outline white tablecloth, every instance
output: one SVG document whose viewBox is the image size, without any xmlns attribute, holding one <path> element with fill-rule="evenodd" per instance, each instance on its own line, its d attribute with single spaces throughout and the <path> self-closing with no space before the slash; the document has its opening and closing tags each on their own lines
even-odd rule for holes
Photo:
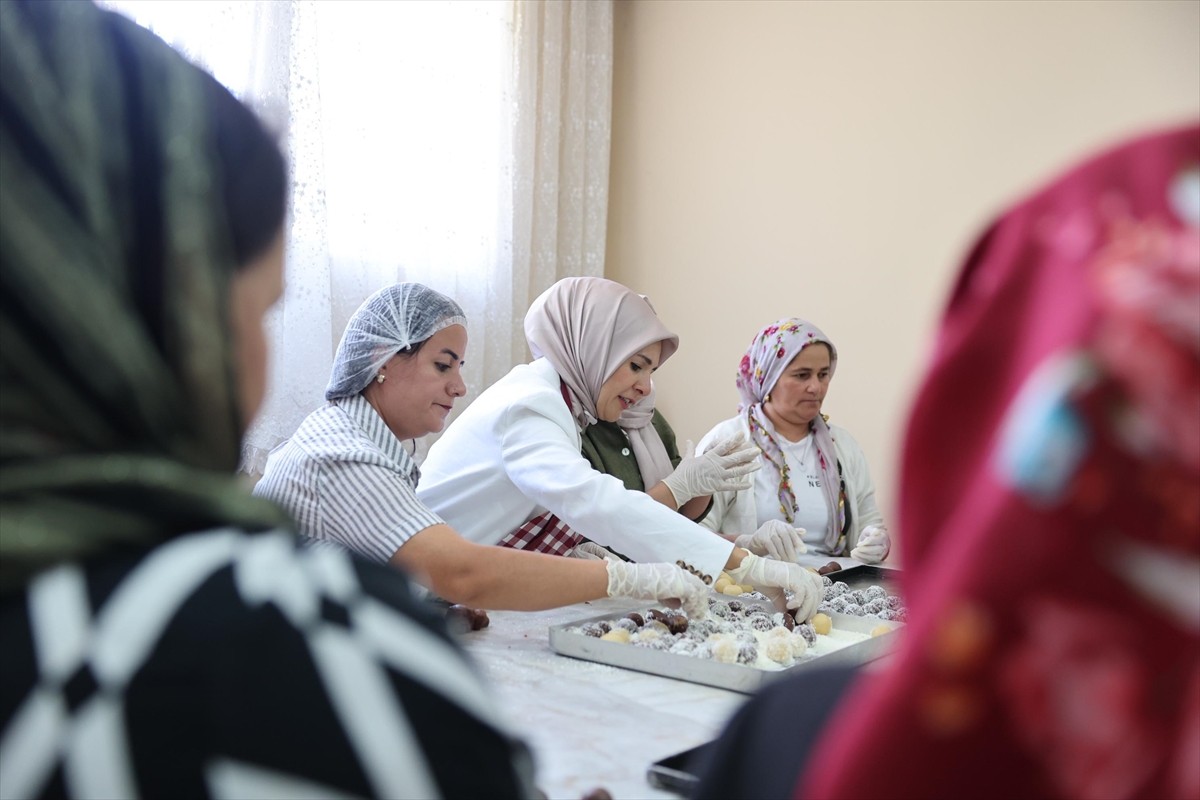
<svg viewBox="0 0 1200 800">
<path fill-rule="evenodd" d="M 617 616 L 645 605 L 628 600 L 602 600 L 544 612 L 489 612 L 491 623 L 487 629 L 461 635 L 460 640 L 481 666 L 508 719 L 533 750 L 537 769 L 537 785 L 553 800 L 576 800 L 601 785 L 616 799 L 677 797 L 649 785 L 645 771 L 653 761 L 713 739 L 733 712 L 746 700 L 748 695 L 556 655 L 547 643 L 549 626 L 607 613 Z"/>
</svg>

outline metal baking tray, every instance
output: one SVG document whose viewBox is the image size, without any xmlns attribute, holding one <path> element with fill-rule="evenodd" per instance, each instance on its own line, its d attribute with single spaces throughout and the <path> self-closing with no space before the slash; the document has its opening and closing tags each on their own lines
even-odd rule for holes
<svg viewBox="0 0 1200 800">
<path fill-rule="evenodd" d="M 580 619 L 549 627 L 550 647 L 560 655 L 750 694 L 766 683 L 818 665 L 847 664 L 862 664 L 881 657 L 889 652 L 896 642 L 896 629 L 904 626 L 900 623 L 883 621 L 878 618 L 831 613 L 832 627 L 866 634 L 882 623 L 893 628 L 892 632 L 873 637 L 821 656 L 808 655 L 792 666 L 778 670 L 765 670 L 746 665 L 725 663 L 589 637 L 569 630 L 591 622 L 616 619 L 632 611 L 643 612 L 647 605 L 632 605 L 628 609 Z"/>
<path fill-rule="evenodd" d="M 880 567 L 869 565 L 857 565 L 832 572 L 827 575 L 832 581 L 845 583 L 852 588 L 858 588 L 870 585 L 881 585 L 891 594 L 899 594 L 898 587 L 901 571 L 897 569 Z"/>
</svg>

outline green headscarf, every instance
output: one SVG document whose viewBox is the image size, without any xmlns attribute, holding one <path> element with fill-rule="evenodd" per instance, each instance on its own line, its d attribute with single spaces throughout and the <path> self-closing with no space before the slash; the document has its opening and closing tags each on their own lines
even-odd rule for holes
<svg viewBox="0 0 1200 800">
<path fill-rule="evenodd" d="M 234 476 L 242 427 L 237 411 L 227 297 L 234 268 L 210 98 L 213 80 L 149 33 L 123 18 L 83 2 L 3 2 L 0 9 L 0 586 L 12 590 L 46 565 L 125 547 L 145 547 L 181 533 L 232 524 L 255 530 L 289 523 L 277 508 L 250 495 Z"/>
</svg>

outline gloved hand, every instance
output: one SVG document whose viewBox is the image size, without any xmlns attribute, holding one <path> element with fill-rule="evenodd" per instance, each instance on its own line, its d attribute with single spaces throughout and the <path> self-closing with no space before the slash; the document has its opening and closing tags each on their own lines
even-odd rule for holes
<svg viewBox="0 0 1200 800">
<path fill-rule="evenodd" d="M 616 555 L 607 549 L 591 541 L 586 541 L 579 544 L 568 553 L 569 557 L 577 558 L 587 560 L 598 560 L 617 559 Z"/>
<path fill-rule="evenodd" d="M 807 548 L 802 539 L 805 529 L 796 528 L 780 520 L 768 520 L 753 534 L 744 534 L 735 538 L 735 545 L 746 549 L 755 554 L 789 562 L 795 562 L 797 555 L 805 553 Z"/>
<path fill-rule="evenodd" d="M 880 563 L 886 559 L 890 551 L 890 537 L 885 527 L 872 525 L 864 528 L 855 547 L 850 551 L 850 556 L 865 563 L 872 564 Z"/>
<path fill-rule="evenodd" d="M 787 604 L 793 610 L 797 622 L 809 620 L 816 612 L 823 596 L 823 584 L 819 575 L 797 564 L 771 559 L 763 558 L 753 554 L 749 554 L 743 558 L 740 566 L 733 570 L 726 570 L 732 580 L 740 584 L 751 584 L 757 587 L 777 587 L 794 594 Z"/>
<path fill-rule="evenodd" d="M 756 445 L 747 441 L 741 433 L 728 439 L 716 442 L 702 455 L 694 455 L 694 446 L 689 442 L 684 455 L 678 467 L 662 481 L 672 493 L 678 506 L 695 497 L 712 494 L 717 491 L 739 491 L 752 487 L 752 480 L 749 476 L 761 468 L 759 460 L 760 451 Z"/>
<path fill-rule="evenodd" d="M 609 559 L 606 563 L 608 574 L 608 597 L 626 597 L 648 600 L 679 600 L 684 611 L 690 619 L 701 619 L 707 616 L 709 587 L 696 576 L 674 565 L 666 563 L 636 563 Z"/>
</svg>

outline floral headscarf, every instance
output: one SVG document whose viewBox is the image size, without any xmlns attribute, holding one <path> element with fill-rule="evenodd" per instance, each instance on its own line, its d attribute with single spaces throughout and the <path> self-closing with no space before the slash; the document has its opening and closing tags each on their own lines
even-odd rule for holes
<svg viewBox="0 0 1200 800">
<path fill-rule="evenodd" d="M 789 522 L 793 521 L 796 505 L 786 460 L 763 410 L 762 404 L 789 364 L 804 348 L 816 343 L 826 344 L 831 353 L 830 378 L 836 369 L 838 352 L 826 335 L 814 325 L 798 318 L 785 318 L 764 328 L 756 335 L 739 364 L 736 384 L 741 400 L 739 411 L 746 423 L 753 441 L 761 449 L 765 463 L 778 476 L 780 509 Z M 821 414 L 810 423 L 829 515 L 825 545 L 831 553 L 840 554 L 845 542 L 841 540 L 845 510 L 839 500 L 840 479 L 834 442 L 828 424 Z"/>
</svg>

